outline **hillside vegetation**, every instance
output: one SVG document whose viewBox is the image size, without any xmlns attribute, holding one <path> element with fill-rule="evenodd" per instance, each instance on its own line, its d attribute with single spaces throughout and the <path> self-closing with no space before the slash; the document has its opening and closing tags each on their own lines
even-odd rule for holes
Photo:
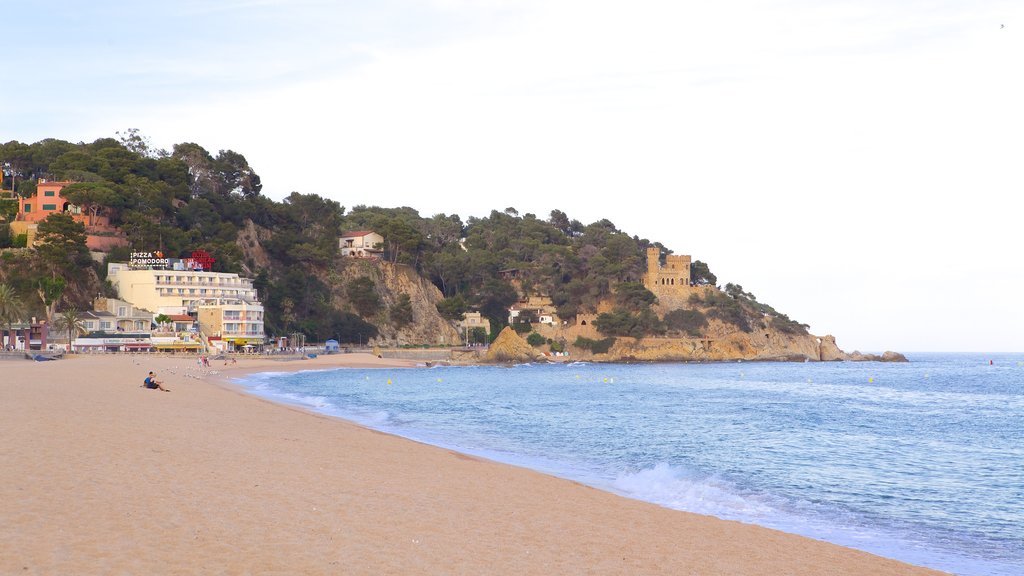
<svg viewBox="0 0 1024 576">
<path fill-rule="evenodd" d="M 357 205 L 348 210 L 334 199 L 295 192 L 278 202 L 261 195 L 261 179 L 242 154 L 225 149 L 213 154 L 196 143 L 178 143 L 170 151 L 154 149 L 135 129 L 117 137 L 76 144 L 51 138 L 31 144 L 12 141 L 0 146 L 4 188 L 25 197 L 34 193 L 38 179 L 75 181 L 61 195 L 91 214 L 105 216 L 126 235 L 132 250 L 160 250 L 172 258 L 203 249 L 215 257 L 214 269 L 252 277 L 266 308 L 266 329 L 269 334 L 305 333 L 310 338 L 338 337 L 353 342 L 377 336 L 408 343 L 416 332 L 401 332 L 436 313 L 450 325 L 468 310 L 480 311 L 497 330 L 507 322 L 508 307 L 527 295 L 548 295 L 563 320 L 604 309 L 595 324 L 606 337 L 639 337 L 657 335 L 700 337 L 712 321 L 746 333 L 769 325 L 784 333 L 806 334 L 806 326 L 791 320 L 731 283 L 725 292 L 713 290 L 671 310 L 655 310 L 656 298 L 640 284 L 646 267 L 645 248 L 656 245 L 664 255 L 671 252 L 665 245 L 625 233 L 606 218 L 586 225 L 555 209 L 544 218 L 509 207 L 463 221 L 457 214 L 424 217 L 411 207 L 386 208 Z M 0 282 L 9 285 L 34 315 L 49 317 L 57 306 L 88 308 L 94 296 L 107 291 L 104 265 L 92 262 L 84 246 L 84 228 L 61 214 L 41 224 L 38 247 L 4 251 L 0 260 Z M 414 287 L 414 280 L 396 281 L 395 272 L 352 267 L 366 264 L 338 256 L 338 238 L 344 230 L 374 230 L 385 237 L 381 266 L 405 267 L 437 288 L 438 296 L 390 293 L 394 286 Z M 718 281 L 706 264 L 698 260 L 691 266 L 695 284 L 713 286 Z M 0 222 L 0 248 L 11 248 L 19 243 Z M 114 249 L 105 260 L 127 260 L 129 249 Z"/>
</svg>

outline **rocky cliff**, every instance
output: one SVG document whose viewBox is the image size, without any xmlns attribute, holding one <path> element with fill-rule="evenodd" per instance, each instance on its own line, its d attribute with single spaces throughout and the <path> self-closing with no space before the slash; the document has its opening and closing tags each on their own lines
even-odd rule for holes
<svg viewBox="0 0 1024 576">
<path fill-rule="evenodd" d="M 577 327 L 568 326 L 564 328 L 541 331 L 542 335 L 567 343 L 573 357 L 600 361 L 722 361 L 737 360 L 762 361 L 907 361 L 903 355 L 893 352 L 887 352 L 880 356 L 856 352 L 848 354 L 839 348 L 833 335 L 815 336 L 793 323 L 777 323 L 772 316 L 745 309 L 745 317 L 748 330 L 741 329 L 736 324 L 722 321 L 709 314 L 699 337 L 671 336 L 636 338 L 619 337 L 606 354 L 595 354 L 572 345 L 578 335 L 599 339 L 602 335 L 594 330 L 582 331 Z M 702 305 L 699 301 L 725 297 L 723 293 L 710 286 L 686 288 L 676 294 L 660 295 L 654 309 L 660 318 L 676 309 L 709 310 L 706 303 Z M 696 294 L 697 302 L 691 299 Z"/>
<path fill-rule="evenodd" d="M 731 331 L 722 333 L 715 337 L 697 338 L 650 337 L 641 339 L 620 337 L 606 354 L 593 354 L 572 346 L 571 350 L 575 359 L 612 362 L 631 361 L 730 361 L 734 360 L 757 361 L 864 361 L 907 362 L 902 354 L 887 351 L 881 356 L 856 352 L 848 354 L 839 349 L 833 336 L 795 335 L 783 334 L 771 329 L 765 329 L 754 333 Z"/>
<path fill-rule="evenodd" d="M 364 319 L 378 327 L 380 335 L 370 343 L 382 346 L 426 345 L 449 346 L 457 345 L 462 342 L 461 335 L 453 324 L 439 315 L 436 305 L 443 299 L 441 292 L 428 280 L 420 276 L 409 266 L 381 261 L 348 258 L 339 260 L 338 268 L 329 276 L 332 289 L 332 303 L 336 308 L 352 310 L 342 289 L 349 281 L 362 276 L 368 277 L 372 280 L 381 304 L 379 311 L 373 316 Z M 413 321 L 399 329 L 388 319 L 388 310 L 397 303 L 403 293 L 410 297 Z"/>
</svg>

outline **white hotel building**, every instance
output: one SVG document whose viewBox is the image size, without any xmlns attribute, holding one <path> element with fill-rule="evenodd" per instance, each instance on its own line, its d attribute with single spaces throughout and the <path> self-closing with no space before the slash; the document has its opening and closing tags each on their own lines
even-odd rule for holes
<svg viewBox="0 0 1024 576">
<path fill-rule="evenodd" d="M 238 346 L 263 344 L 264 340 L 264 309 L 257 296 L 252 280 L 230 273 L 188 270 L 142 269 L 131 268 L 128 263 L 109 263 L 108 278 L 122 299 L 142 308 L 170 316 L 187 314 L 198 318 L 201 332 L 208 338 L 221 340 Z"/>
</svg>

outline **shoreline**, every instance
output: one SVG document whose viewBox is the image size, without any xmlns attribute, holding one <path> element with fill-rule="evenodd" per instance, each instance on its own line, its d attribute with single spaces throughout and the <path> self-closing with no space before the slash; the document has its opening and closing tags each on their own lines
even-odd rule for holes
<svg viewBox="0 0 1024 576">
<path fill-rule="evenodd" d="M 417 363 L 350 354 L 295 361 L 240 358 L 236 365 L 213 361 L 204 374 L 194 358 L 74 357 L 52 362 L 8 362 L 0 366 L 0 430 L 8 441 L 0 454 L 0 572 L 32 574 L 179 573 L 405 573 L 826 574 L 934 574 L 938 572 L 827 543 L 752 525 L 667 509 L 540 473 L 389 435 L 342 419 L 256 396 L 230 380 L 247 374 L 342 368 L 412 368 Z M 163 393 L 138 387 L 151 368 L 172 392 Z"/>
</svg>

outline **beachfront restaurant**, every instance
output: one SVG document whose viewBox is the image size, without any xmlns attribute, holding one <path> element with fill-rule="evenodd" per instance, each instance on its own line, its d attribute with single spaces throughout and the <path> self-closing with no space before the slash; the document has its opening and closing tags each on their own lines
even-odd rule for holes
<svg viewBox="0 0 1024 576">
<path fill-rule="evenodd" d="M 153 336 L 152 341 L 154 349 L 161 352 L 199 352 L 203 345 L 191 334 L 185 334 L 183 333 L 175 336 Z"/>
<path fill-rule="evenodd" d="M 72 346 L 73 351 L 77 353 L 136 352 L 149 352 L 154 350 L 153 343 L 148 333 L 105 332 L 92 332 L 74 339 Z"/>
</svg>

